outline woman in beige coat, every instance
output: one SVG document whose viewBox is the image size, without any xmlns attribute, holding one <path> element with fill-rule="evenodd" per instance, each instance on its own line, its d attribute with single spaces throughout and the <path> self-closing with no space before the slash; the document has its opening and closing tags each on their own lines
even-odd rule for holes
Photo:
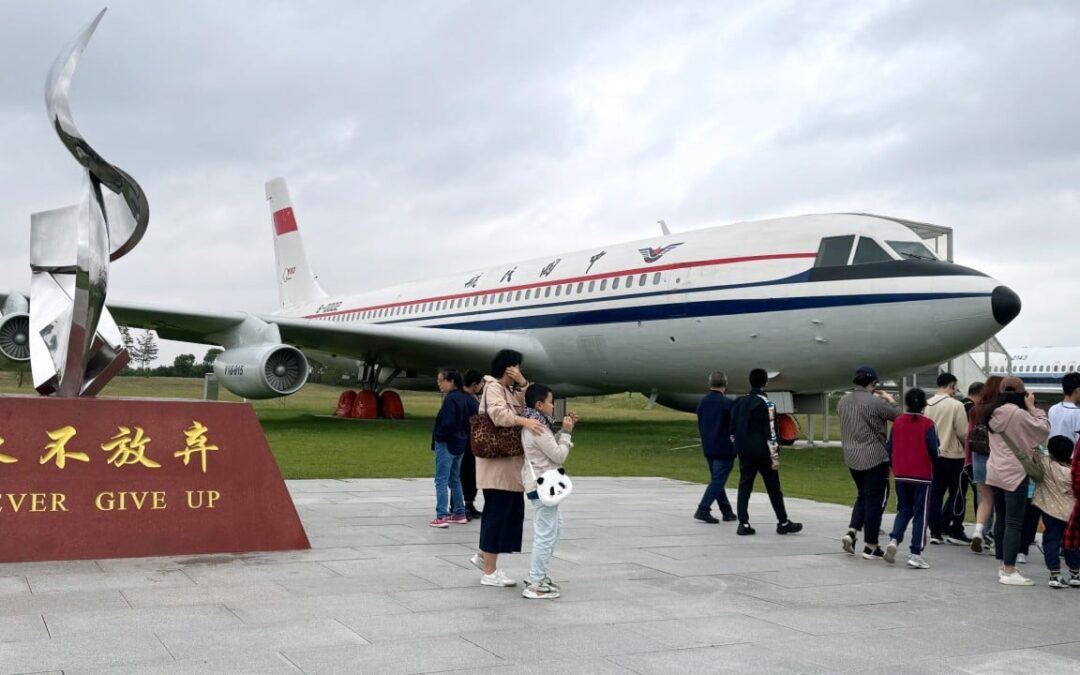
<svg viewBox="0 0 1080 675">
<path fill-rule="evenodd" d="M 521 552 L 524 511 L 524 488 L 521 481 L 522 456 L 500 458 L 476 458 L 476 486 L 484 492 L 484 506 L 479 543 L 480 553 L 472 558 L 472 563 L 483 571 L 480 584 L 491 586 L 515 586 L 516 582 L 497 567 L 498 554 Z M 524 357 L 514 350 L 500 350 L 492 360 L 491 375 L 485 377 L 484 391 L 480 403 L 479 413 L 488 415 L 496 426 L 525 428 L 536 434 L 541 433 L 542 426 L 539 421 L 523 417 L 524 393 L 528 383 L 520 369 Z"/>
</svg>

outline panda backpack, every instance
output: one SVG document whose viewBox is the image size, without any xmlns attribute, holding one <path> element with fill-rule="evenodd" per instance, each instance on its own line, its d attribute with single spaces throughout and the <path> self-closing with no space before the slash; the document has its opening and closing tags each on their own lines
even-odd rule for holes
<svg viewBox="0 0 1080 675">
<path fill-rule="evenodd" d="M 549 506 L 556 506 L 573 492 L 573 483 L 563 467 L 545 471 L 538 478 L 531 462 L 525 457 L 533 480 L 537 483 L 537 494 L 542 505 Z"/>
</svg>

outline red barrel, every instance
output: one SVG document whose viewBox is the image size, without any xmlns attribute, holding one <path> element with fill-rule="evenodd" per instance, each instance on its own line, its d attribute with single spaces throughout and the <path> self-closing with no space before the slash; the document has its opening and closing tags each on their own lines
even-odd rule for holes
<svg viewBox="0 0 1080 675">
<path fill-rule="evenodd" d="M 377 419 L 378 415 L 378 398 L 374 391 L 367 390 L 357 392 L 356 397 L 351 412 L 350 417 L 358 419 Z"/>
<path fill-rule="evenodd" d="M 402 401 L 397 391 L 386 390 L 380 395 L 380 401 L 381 417 L 388 419 L 404 419 L 404 409 Z"/>
<path fill-rule="evenodd" d="M 777 422 L 779 441 L 780 445 L 793 445 L 799 436 L 799 427 L 797 421 L 792 414 L 780 414 L 777 418 Z"/>
<path fill-rule="evenodd" d="M 352 390 L 344 390 L 339 397 L 334 415 L 338 417 L 348 417 L 354 405 L 357 394 Z"/>
</svg>

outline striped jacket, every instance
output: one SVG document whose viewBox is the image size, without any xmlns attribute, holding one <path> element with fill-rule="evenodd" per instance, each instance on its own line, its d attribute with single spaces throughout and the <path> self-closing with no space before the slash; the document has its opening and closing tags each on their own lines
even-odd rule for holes
<svg viewBox="0 0 1080 675">
<path fill-rule="evenodd" d="M 860 388 L 847 393 L 840 401 L 837 408 L 841 430 L 843 452 L 846 464 L 850 469 L 864 471 L 889 462 L 889 456 L 886 446 L 888 437 L 886 431 L 887 422 L 895 419 L 900 413 L 899 409 L 865 389 Z"/>
</svg>

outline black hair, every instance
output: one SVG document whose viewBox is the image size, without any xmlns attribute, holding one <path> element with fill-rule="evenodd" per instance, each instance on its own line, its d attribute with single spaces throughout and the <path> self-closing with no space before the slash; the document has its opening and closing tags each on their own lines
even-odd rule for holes
<svg viewBox="0 0 1080 675">
<path fill-rule="evenodd" d="M 1047 446 L 1049 453 L 1056 461 L 1066 464 L 1070 463 L 1074 448 L 1074 444 L 1069 437 L 1061 435 L 1052 436 L 1048 441 Z"/>
<path fill-rule="evenodd" d="M 904 399 L 907 412 L 914 414 L 919 414 L 923 412 L 927 405 L 927 399 L 926 392 L 920 388 L 911 388 L 906 393 Z"/>
<path fill-rule="evenodd" d="M 535 408 L 536 403 L 545 401 L 548 396 L 553 394 L 552 389 L 546 385 L 534 383 L 527 388 L 525 394 L 525 406 L 531 408 Z"/>
<path fill-rule="evenodd" d="M 877 378 L 867 375 L 861 375 L 853 378 L 853 383 L 857 386 L 861 387 L 865 387 L 869 385 L 874 382 L 878 381 Z"/>
<path fill-rule="evenodd" d="M 491 376 L 498 380 L 503 377 L 507 368 L 521 365 L 523 361 L 523 355 L 515 350 L 505 349 L 497 352 L 492 361 L 491 366 Z"/>
<path fill-rule="evenodd" d="M 957 383 L 958 381 L 956 376 L 947 372 L 943 372 L 938 375 L 936 382 L 939 388 L 944 388 Z"/>
<path fill-rule="evenodd" d="M 443 379 L 453 382 L 455 388 L 459 390 L 463 388 L 462 379 L 460 372 L 452 368 L 442 368 L 439 372 Z"/>
<path fill-rule="evenodd" d="M 766 370 L 759 368 L 753 368 L 749 374 L 749 383 L 752 389 L 762 389 L 768 382 L 768 374 Z"/>
<path fill-rule="evenodd" d="M 975 397 L 979 395 L 982 391 L 986 383 L 979 381 L 977 381 L 970 384 L 967 391 L 967 395 L 970 397 Z"/>
<path fill-rule="evenodd" d="M 1062 379 L 1062 387 L 1064 395 L 1069 396 L 1078 388 L 1080 388 L 1080 373 L 1076 372 L 1065 373 Z"/>
<path fill-rule="evenodd" d="M 1019 392 L 1008 390 L 1000 392 L 997 399 L 989 408 L 985 414 L 985 419 L 988 423 L 998 409 L 1003 406 L 1009 404 L 1013 404 L 1026 411 L 1026 392 Z"/>
<path fill-rule="evenodd" d="M 484 376 L 482 372 L 476 369 L 468 369 L 464 374 L 464 383 L 466 387 L 470 387 L 483 381 Z"/>
</svg>

